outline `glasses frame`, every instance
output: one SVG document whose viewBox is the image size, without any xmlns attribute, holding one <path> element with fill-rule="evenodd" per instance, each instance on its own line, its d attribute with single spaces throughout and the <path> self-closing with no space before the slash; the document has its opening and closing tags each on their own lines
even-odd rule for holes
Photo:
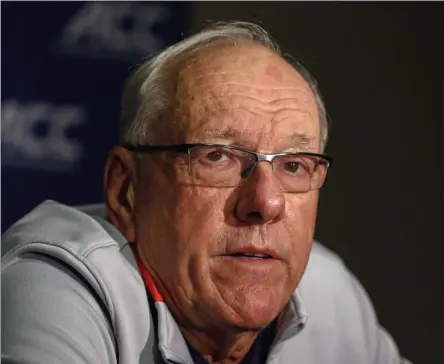
<svg viewBox="0 0 444 364">
<path fill-rule="evenodd" d="M 248 175 L 241 177 L 243 178 L 247 177 L 255 168 L 260 161 L 267 161 L 272 165 L 273 160 L 277 157 L 282 156 L 302 156 L 317 157 L 324 161 L 327 169 L 331 167 L 334 159 L 327 155 L 323 154 L 308 152 L 286 152 L 270 154 L 251 151 L 241 147 L 230 145 L 206 143 L 176 144 L 178 145 L 143 145 L 141 144 L 135 145 L 128 143 L 121 143 L 121 146 L 132 152 L 139 153 L 150 153 L 166 151 L 171 151 L 181 153 L 186 153 L 190 158 L 191 149 L 197 147 L 218 147 L 242 151 L 254 156 L 255 158 L 255 164 L 248 170 Z M 191 168 L 190 163 L 189 164 L 189 168 Z"/>
</svg>

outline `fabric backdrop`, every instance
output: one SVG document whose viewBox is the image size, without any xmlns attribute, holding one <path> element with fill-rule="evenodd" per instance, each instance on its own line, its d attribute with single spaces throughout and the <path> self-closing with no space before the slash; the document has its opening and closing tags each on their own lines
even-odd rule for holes
<svg viewBox="0 0 444 364">
<path fill-rule="evenodd" d="M 1 93 L 2 179 L 2 232 L 24 214 L 45 199 L 54 199 L 67 204 L 82 204 L 102 201 L 102 177 L 104 161 L 111 146 L 118 141 L 119 125 L 119 108 L 122 86 L 133 65 L 138 63 L 145 57 L 180 39 L 186 27 L 188 4 L 179 2 L 3 2 L 1 11 L 2 31 Z"/>
</svg>

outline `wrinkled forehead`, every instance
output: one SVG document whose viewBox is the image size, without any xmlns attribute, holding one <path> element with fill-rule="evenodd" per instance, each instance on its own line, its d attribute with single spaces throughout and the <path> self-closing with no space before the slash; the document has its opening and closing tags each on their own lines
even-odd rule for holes
<svg viewBox="0 0 444 364">
<path fill-rule="evenodd" d="M 244 143 L 262 143 L 265 148 L 272 148 L 274 143 L 278 143 L 290 135 L 296 135 L 295 140 L 310 140 L 313 146 L 319 141 L 319 118 L 315 99 L 310 87 L 298 72 L 284 60 L 266 48 L 253 45 L 221 47 L 205 53 L 194 59 L 181 70 L 177 90 L 177 104 L 174 129 L 180 138 L 189 142 L 204 141 L 213 141 L 221 139 L 235 140 Z"/>
</svg>

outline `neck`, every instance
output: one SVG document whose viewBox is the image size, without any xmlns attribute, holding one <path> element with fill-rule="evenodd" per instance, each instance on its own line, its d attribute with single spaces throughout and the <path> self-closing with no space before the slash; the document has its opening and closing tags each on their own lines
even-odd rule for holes
<svg viewBox="0 0 444 364">
<path fill-rule="evenodd" d="M 211 364 L 215 363 L 226 364 L 237 364 L 241 362 L 252 346 L 260 331 L 253 331 L 209 332 L 190 330 L 183 327 L 179 327 L 184 337 L 191 346 L 202 355 L 207 362 Z"/>
</svg>

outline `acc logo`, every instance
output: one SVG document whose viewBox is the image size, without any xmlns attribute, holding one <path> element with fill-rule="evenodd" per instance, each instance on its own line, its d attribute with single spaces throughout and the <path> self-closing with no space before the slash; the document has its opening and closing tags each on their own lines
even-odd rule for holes
<svg viewBox="0 0 444 364">
<path fill-rule="evenodd" d="M 79 163 L 83 153 L 81 144 L 68 138 L 67 134 L 70 129 L 85 122 L 85 110 L 81 107 L 72 105 L 62 106 L 57 106 L 47 102 L 21 103 L 17 99 L 3 100 L 1 113 L 2 125 L 1 135 L 2 143 L 2 166 L 9 166 L 40 169 L 47 169 L 59 171 L 71 171 Z"/>
<path fill-rule="evenodd" d="M 65 53 L 96 57 L 131 59 L 135 57 L 140 57 L 156 51 L 164 46 L 162 38 L 154 34 L 152 30 L 153 26 L 167 17 L 168 11 L 164 4 L 143 4 L 131 2 L 88 2 L 70 19 L 62 34 L 59 44 L 59 51 Z"/>
</svg>

